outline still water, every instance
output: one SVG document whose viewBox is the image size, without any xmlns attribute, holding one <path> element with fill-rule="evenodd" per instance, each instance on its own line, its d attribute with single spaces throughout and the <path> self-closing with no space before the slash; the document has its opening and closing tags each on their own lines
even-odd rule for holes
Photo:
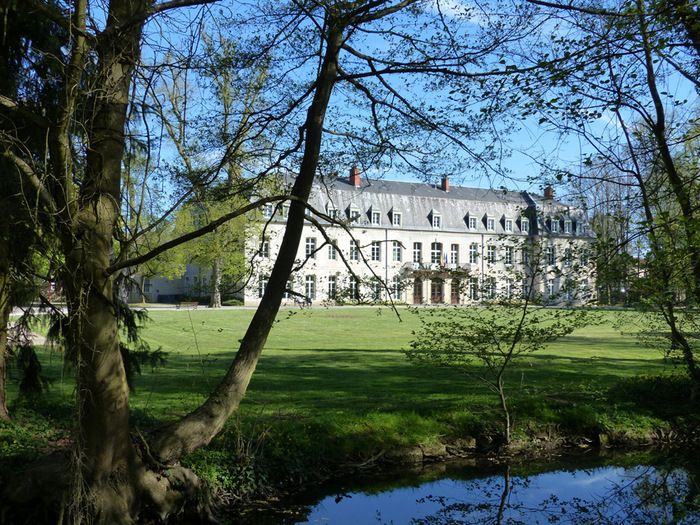
<svg viewBox="0 0 700 525">
<path fill-rule="evenodd" d="M 343 525 L 374 524 L 413 525 L 494 524 L 700 524 L 700 465 L 694 454 L 658 456 L 622 456 L 611 458 L 579 456 L 559 458 L 555 461 L 506 465 L 464 463 L 438 466 L 432 469 L 395 474 L 390 478 L 356 478 L 352 483 L 327 487 L 325 493 L 310 494 L 268 516 L 258 513 L 252 522 L 270 524 L 320 524 Z"/>
</svg>

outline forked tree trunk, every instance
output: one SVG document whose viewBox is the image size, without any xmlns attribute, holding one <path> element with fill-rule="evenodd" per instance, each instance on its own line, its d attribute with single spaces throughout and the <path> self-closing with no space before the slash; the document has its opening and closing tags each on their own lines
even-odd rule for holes
<svg viewBox="0 0 700 525">
<path fill-rule="evenodd" d="M 212 288 L 211 292 L 210 305 L 211 308 L 222 308 L 221 294 L 220 290 L 221 286 L 221 274 L 220 261 L 217 257 L 213 262 L 212 269 L 211 284 Z"/>
<path fill-rule="evenodd" d="M 70 323 L 69 330 L 69 343 L 77 353 L 77 380 L 79 435 L 77 435 L 79 480 L 90 490 L 80 507 L 87 503 L 87 512 L 103 523 L 128 523 L 136 508 L 135 457 L 129 433 L 128 387 L 120 351 L 116 313 L 112 298 L 112 281 L 104 276 L 104 269 L 108 266 L 113 224 L 116 213 L 113 203 L 104 197 L 81 211 L 82 235 L 83 241 L 69 255 L 67 262 L 72 271 L 65 278 Z"/>
<path fill-rule="evenodd" d="M 84 497 L 71 502 L 73 520 L 82 519 L 77 509 L 85 509 L 86 519 L 102 523 L 130 523 L 136 515 L 138 507 L 136 456 L 130 437 L 127 380 L 120 352 L 116 309 L 113 300 L 113 280 L 106 271 L 113 251 L 113 236 L 119 216 L 122 160 L 125 146 L 124 131 L 132 74 L 139 57 L 141 33 L 149 0 L 111 0 L 105 30 L 97 46 L 98 66 L 96 90 L 88 107 L 94 108 L 88 131 L 88 145 L 85 172 L 72 220 L 63 236 L 63 246 L 66 257 L 64 281 L 69 317 L 68 341 L 77 356 L 78 452 L 72 499 L 87 489 Z M 67 159 L 71 151 L 63 151 Z"/>
<path fill-rule="evenodd" d="M 278 311 L 295 258 L 304 225 L 305 204 L 308 199 L 317 169 L 324 119 L 337 74 L 338 56 L 342 40 L 342 30 L 331 20 L 323 63 L 316 84 L 316 89 L 313 100 L 308 110 L 304 128 L 306 132 L 304 153 L 299 173 L 291 192 L 292 198 L 287 224 L 278 255 L 261 302 L 241 343 L 235 358 L 226 375 L 203 405 L 180 420 L 159 430 L 151 439 L 151 452 L 162 462 L 168 464 L 175 462 L 184 455 L 208 444 L 220 431 L 229 417 L 238 407 L 245 393 Z"/>
</svg>

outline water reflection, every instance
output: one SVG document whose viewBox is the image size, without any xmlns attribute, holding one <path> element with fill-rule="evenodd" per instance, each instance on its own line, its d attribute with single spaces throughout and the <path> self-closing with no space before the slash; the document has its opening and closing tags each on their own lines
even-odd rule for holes
<svg viewBox="0 0 700 525">
<path fill-rule="evenodd" d="M 442 472 L 425 471 L 386 478 L 357 479 L 355 485 L 330 487 L 324 496 L 310 496 L 308 500 L 289 505 L 281 512 L 266 516 L 258 512 L 250 523 L 355 525 L 359 524 L 428 525 L 480 524 L 631 524 L 700 523 L 700 467 L 693 457 L 635 458 L 623 457 L 612 459 L 582 457 L 568 458 L 557 463 L 524 463 L 514 466 L 496 466 L 452 465 L 442 466 Z"/>
</svg>

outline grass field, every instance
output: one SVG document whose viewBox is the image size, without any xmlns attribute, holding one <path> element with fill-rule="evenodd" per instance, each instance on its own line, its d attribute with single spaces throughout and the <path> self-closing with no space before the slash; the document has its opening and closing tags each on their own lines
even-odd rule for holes
<svg viewBox="0 0 700 525">
<path fill-rule="evenodd" d="M 213 477 L 223 477 L 217 466 L 223 460 L 216 454 L 241 454 L 263 446 L 254 436 L 266 434 L 265 448 L 269 457 L 292 456 L 301 464 L 321 457 L 341 463 L 344 458 L 360 459 L 387 445 L 413 445 L 466 434 L 476 434 L 498 427 L 500 419 L 496 398 L 478 378 L 458 370 L 418 366 L 409 362 L 403 353 L 419 324 L 419 314 L 401 309 L 401 319 L 387 309 L 353 307 L 281 311 L 242 406 L 229 429 L 209 450 L 191 460 L 203 471 L 214 468 Z M 515 419 L 516 433 L 553 424 L 565 431 L 589 433 L 604 430 L 643 430 L 668 425 L 670 420 L 687 415 L 689 407 L 666 380 L 656 378 L 680 373 L 657 352 L 639 345 L 635 333 L 640 314 L 625 312 L 605 312 L 600 325 L 582 328 L 539 353 L 522 357 L 508 373 L 508 390 Z M 145 428 L 182 415 L 200 403 L 228 367 L 253 312 L 246 309 L 217 311 L 199 310 L 153 310 L 142 334 L 152 347 L 168 351 L 167 366 L 138 375 L 131 400 L 135 420 Z M 72 377 L 63 374 L 59 355 L 44 351 L 41 362 L 54 384 L 37 409 L 50 420 L 37 428 L 68 425 L 73 387 Z M 17 396 L 11 385 L 10 401 Z"/>
</svg>

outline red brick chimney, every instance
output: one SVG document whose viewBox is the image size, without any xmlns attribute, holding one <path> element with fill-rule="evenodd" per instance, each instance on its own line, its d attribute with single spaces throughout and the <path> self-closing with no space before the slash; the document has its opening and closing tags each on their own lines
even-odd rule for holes
<svg viewBox="0 0 700 525">
<path fill-rule="evenodd" d="M 357 166 L 353 166 L 350 170 L 349 181 L 354 187 L 359 188 L 361 185 L 361 181 L 360 172 Z"/>
<path fill-rule="evenodd" d="M 449 181 L 447 176 L 443 176 L 441 180 L 441 189 L 446 192 L 449 192 Z"/>
<path fill-rule="evenodd" d="M 544 198 L 547 199 L 554 199 L 555 193 L 554 189 L 551 185 L 547 185 L 544 189 Z"/>
</svg>

